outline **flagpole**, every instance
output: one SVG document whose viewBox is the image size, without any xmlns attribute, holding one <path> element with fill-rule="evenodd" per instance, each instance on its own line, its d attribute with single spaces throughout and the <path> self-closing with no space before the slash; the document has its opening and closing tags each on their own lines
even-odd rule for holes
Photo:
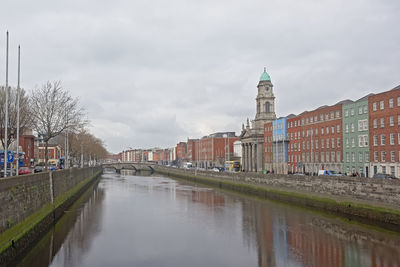
<svg viewBox="0 0 400 267">
<path fill-rule="evenodd" d="M 8 60 L 9 40 L 9 33 L 7 30 L 6 37 L 6 75 L 5 94 L 5 126 L 4 145 L 4 177 L 7 177 L 8 154 Z"/>
<path fill-rule="evenodd" d="M 16 159 L 17 157 L 16 164 L 16 176 L 20 175 L 19 174 L 19 140 L 20 132 L 19 134 L 20 122 L 20 44 L 18 47 L 18 75 L 17 94 L 17 122 L 16 137 L 17 135 L 16 144 L 17 145 L 16 152 Z"/>
</svg>

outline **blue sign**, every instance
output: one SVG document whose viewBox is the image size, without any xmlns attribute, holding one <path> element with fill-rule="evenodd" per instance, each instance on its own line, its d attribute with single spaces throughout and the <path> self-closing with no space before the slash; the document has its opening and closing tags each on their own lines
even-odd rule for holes
<svg viewBox="0 0 400 267">
<path fill-rule="evenodd" d="M 8 162 L 13 162 L 14 160 L 14 154 L 10 152 L 8 152 Z"/>
</svg>

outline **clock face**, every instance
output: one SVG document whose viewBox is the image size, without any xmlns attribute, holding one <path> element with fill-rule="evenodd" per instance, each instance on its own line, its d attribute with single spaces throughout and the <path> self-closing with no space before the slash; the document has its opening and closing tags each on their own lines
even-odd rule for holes
<svg viewBox="0 0 400 267">
<path fill-rule="evenodd" d="M 267 85 L 265 88 L 266 91 L 269 91 L 269 87 Z"/>
</svg>

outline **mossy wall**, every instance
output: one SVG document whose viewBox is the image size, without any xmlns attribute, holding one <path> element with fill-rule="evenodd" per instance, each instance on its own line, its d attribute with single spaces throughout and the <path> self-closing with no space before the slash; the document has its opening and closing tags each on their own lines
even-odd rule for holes
<svg viewBox="0 0 400 267">
<path fill-rule="evenodd" d="M 102 170 L 99 166 L 90 168 L 76 169 L 70 169 L 5 178 L 0 180 L 0 265 L 6 264 L 22 253 L 62 215 L 64 211 L 97 176 L 101 174 Z"/>
</svg>

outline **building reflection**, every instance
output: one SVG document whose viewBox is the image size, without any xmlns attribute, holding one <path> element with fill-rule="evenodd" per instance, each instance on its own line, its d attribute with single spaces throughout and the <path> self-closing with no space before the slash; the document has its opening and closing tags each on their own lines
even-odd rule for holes
<svg viewBox="0 0 400 267">
<path fill-rule="evenodd" d="M 277 266 L 291 266 L 362 267 L 400 266 L 400 237 L 394 238 L 389 234 L 378 232 L 372 232 L 359 226 L 349 225 L 325 218 L 311 213 L 289 208 L 266 202 L 246 200 L 243 203 L 243 232 L 244 238 L 250 247 L 254 247 L 258 253 L 258 267 Z"/>
</svg>

